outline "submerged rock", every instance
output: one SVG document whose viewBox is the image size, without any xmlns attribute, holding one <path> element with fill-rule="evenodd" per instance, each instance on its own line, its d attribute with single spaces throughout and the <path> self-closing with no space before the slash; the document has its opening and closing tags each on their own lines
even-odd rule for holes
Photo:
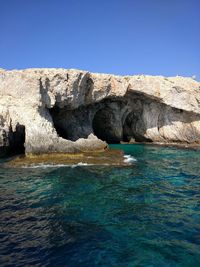
<svg viewBox="0 0 200 267">
<path fill-rule="evenodd" d="M 53 69 L 32 69 L 7 71 L 0 69 L 0 152 L 15 151 L 35 154 L 60 152 L 65 153 L 78 153 L 86 151 L 102 151 L 107 147 L 107 143 L 114 143 L 132 140 L 168 143 L 175 142 L 200 143 L 200 83 L 190 78 L 177 77 L 167 78 L 159 76 L 117 76 L 105 74 L 98 74 L 77 70 Z"/>
<path fill-rule="evenodd" d="M 11 168 L 31 167 L 32 168 L 42 167 L 71 166 L 71 167 L 78 166 L 85 166 L 89 165 L 102 166 L 119 166 L 117 167 L 129 166 L 135 163 L 136 160 L 132 157 L 126 155 L 120 150 L 109 149 L 101 152 L 88 152 L 72 154 L 73 153 L 53 153 L 49 154 L 31 155 L 30 154 L 26 156 L 22 155 L 7 159 L 7 161 L 1 164 L 0 162 L 0 167 Z"/>
</svg>

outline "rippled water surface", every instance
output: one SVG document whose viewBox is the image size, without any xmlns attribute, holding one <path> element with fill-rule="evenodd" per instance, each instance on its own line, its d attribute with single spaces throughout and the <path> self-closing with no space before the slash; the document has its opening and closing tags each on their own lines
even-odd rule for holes
<svg viewBox="0 0 200 267">
<path fill-rule="evenodd" d="M 131 167 L 85 166 L 52 168 L 18 169 L 0 169 L 0 266 L 121 266 L 200 266 L 200 152 L 196 151 L 152 146 L 136 145 L 115 145 L 112 147 L 123 149 L 127 155 L 133 155 L 137 160 Z"/>
</svg>

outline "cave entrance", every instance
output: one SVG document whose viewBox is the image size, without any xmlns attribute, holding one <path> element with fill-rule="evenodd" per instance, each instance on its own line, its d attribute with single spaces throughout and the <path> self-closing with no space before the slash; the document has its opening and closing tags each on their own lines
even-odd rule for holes
<svg viewBox="0 0 200 267">
<path fill-rule="evenodd" d="M 123 125 L 123 140 L 126 142 L 134 141 L 139 142 L 152 142 L 152 140 L 145 137 L 146 128 L 143 121 L 141 117 L 142 112 L 132 112 L 127 115 Z"/>
<path fill-rule="evenodd" d="M 65 117 L 67 113 L 67 112 L 64 108 L 62 109 L 56 106 L 52 107 L 54 108 L 49 109 L 49 112 L 52 118 L 54 126 L 56 131 L 59 136 L 65 139 L 69 139 L 65 123 Z"/>
<path fill-rule="evenodd" d="M 10 128 L 9 136 L 10 150 L 10 154 L 16 155 L 17 154 L 24 154 L 25 152 L 25 126 L 18 123 L 16 126 L 16 128 L 14 132 L 11 127 L 11 130 Z"/>
<path fill-rule="evenodd" d="M 122 133 L 121 120 L 118 119 L 117 116 L 111 108 L 106 107 L 97 111 L 93 119 L 92 125 L 94 133 L 98 138 L 111 144 L 112 143 L 119 143 L 122 139 Z"/>
</svg>

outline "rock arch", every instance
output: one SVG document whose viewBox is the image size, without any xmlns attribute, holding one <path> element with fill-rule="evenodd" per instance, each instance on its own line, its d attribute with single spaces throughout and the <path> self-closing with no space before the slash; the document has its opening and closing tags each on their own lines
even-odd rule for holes
<svg viewBox="0 0 200 267">
<path fill-rule="evenodd" d="M 122 140 L 123 134 L 122 126 L 121 117 L 120 113 L 116 112 L 115 110 L 110 107 L 103 107 L 96 112 L 93 118 L 92 125 L 93 131 L 96 136 L 100 139 L 109 143 L 118 143 Z"/>
<path fill-rule="evenodd" d="M 148 138 L 145 137 L 146 129 L 142 116 L 142 112 L 131 111 L 126 117 L 123 124 L 123 140 L 128 142 L 132 140 L 131 139 L 137 142 L 151 142 L 152 140 Z"/>
</svg>

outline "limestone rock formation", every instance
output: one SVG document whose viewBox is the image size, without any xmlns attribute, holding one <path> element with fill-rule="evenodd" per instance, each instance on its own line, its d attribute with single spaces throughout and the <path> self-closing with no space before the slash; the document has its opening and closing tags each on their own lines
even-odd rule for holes
<svg viewBox="0 0 200 267">
<path fill-rule="evenodd" d="M 177 77 L 167 78 L 159 76 L 146 76 L 142 75 L 132 76 L 117 76 L 105 74 L 96 74 L 85 71 L 58 69 L 32 69 L 7 71 L 0 68 L 0 144 L 1 152 L 12 151 L 31 153 L 70 152 L 101 150 L 105 148 L 107 143 L 113 143 L 130 140 L 157 142 L 177 142 L 200 143 L 200 83 L 190 78 Z"/>
</svg>

